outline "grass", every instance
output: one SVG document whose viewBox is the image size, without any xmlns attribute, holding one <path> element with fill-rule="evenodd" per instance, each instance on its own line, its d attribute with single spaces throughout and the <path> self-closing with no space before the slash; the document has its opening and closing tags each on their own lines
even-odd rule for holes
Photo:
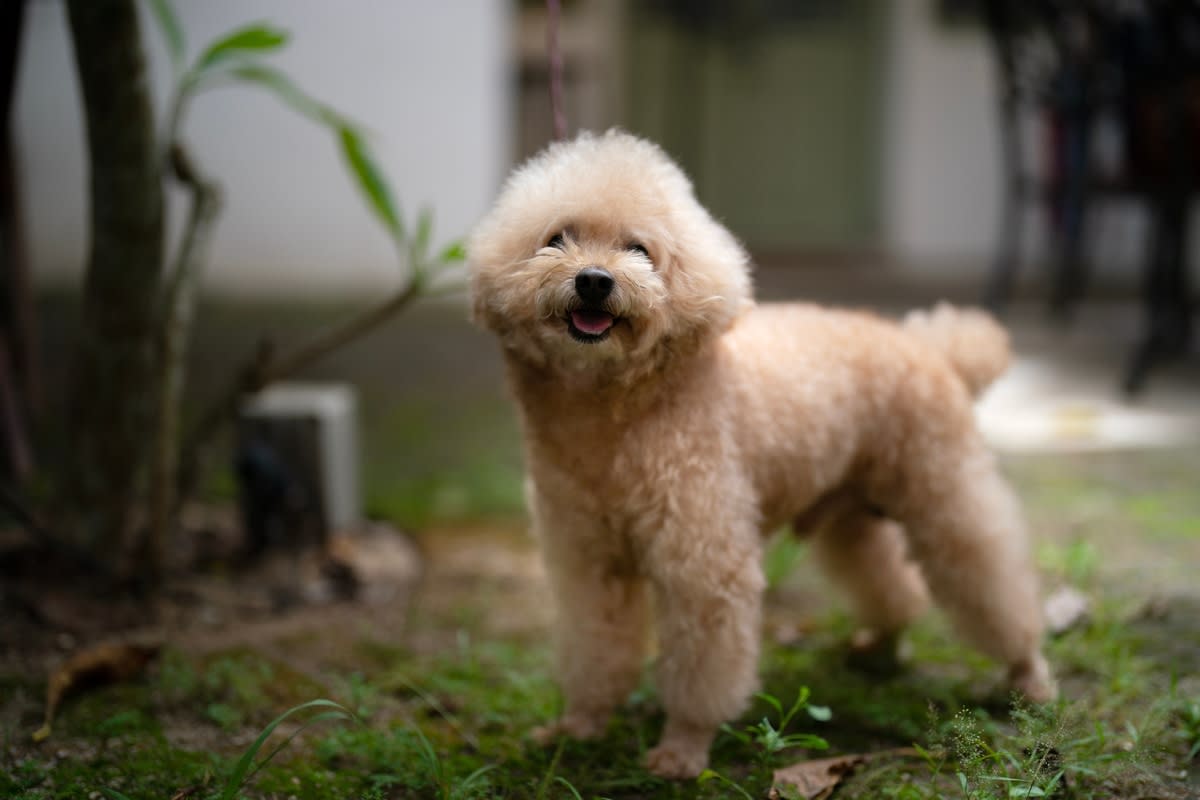
<svg viewBox="0 0 1200 800">
<path fill-rule="evenodd" d="M 446 577 L 436 608 L 417 602 L 404 635 L 385 640 L 356 629 L 321 631 L 292 647 L 246 648 L 202 656 L 170 648 L 141 680 L 82 695 L 61 708 L 52 739 L 35 747 L 28 735 L 39 724 L 45 677 L 0 669 L 0 798 L 94 800 L 106 789 L 129 798 L 166 798 L 192 787 L 191 798 L 221 798 L 256 739 L 280 714 L 315 698 L 329 698 L 360 721 L 329 721 L 301 732 L 236 792 L 248 798 L 512 798 L 516 800 L 765 797 L 774 768 L 800 759 L 917 747 L 919 755 L 884 758 L 864 764 L 837 790 L 836 798 L 971 799 L 1025 797 L 1183 798 L 1200 795 L 1200 607 L 1194 574 L 1200 559 L 1200 453 L 1175 452 L 1006 459 L 1038 536 L 1037 558 L 1048 587 L 1070 582 L 1094 602 L 1090 622 L 1049 641 L 1047 650 L 1064 688 L 1064 700 L 1042 710 L 1016 706 L 996 684 L 998 668 L 959 643 L 938 616 L 927 619 L 910 631 L 911 665 L 897 676 L 879 677 L 847 668 L 845 644 L 853 625 L 838 609 L 801 602 L 824 594 L 801 545 L 788 536 L 773 539 L 766 558 L 772 602 L 769 617 L 795 618 L 797 635 L 775 638 L 768 627 L 761 666 L 763 695 L 714 742 L 709 780 L 667 783 L 643 771 L 639 759 L 655 742 L 663 721 L 650 680 L 639 687 L 599 741 L 540 749 L 525 734 L 560 711 L 544 631 L 498 629 L 489 622 L 505 603 L 503 581 Z M 417 317 L 376 342 L 366 342 L 314 377 L 341 376 L 362 383 L 367 502 L 372 513 L 416 530 L 468 520 L 508 520 L 520 513 L 520 461 L 515 421 L 495 388 L 499 375 L 470 372 L 475 385 L 462 389 L 464 358 L 489 341 L 447 330 L 429 334 L 437 319 Z M 205 340 L 212 350 L 241 354 L 246 337 L 218 318 Z M 210 353 L 197 356 L 198 386 L 218 385 L 227 371 Z M 288 717 L 261 746 L 258 758 L 296 731 Z M 821 711 L 789 710 L 805 686 Z M 828 750 L 784 746 L 798 737 L 821 737 Z M 299 314 L 279 329 L 301 331 L 316 323 Z M 228 496 L 230 483 L 217 476 L 212 494 Z M 322 665 L 320 653 L 337 650 L 337 666 Z M 316 659 L 316 670 L 291 662 Z"/>
<path fill-rule="evenodd" d="M 911 665 L 897 676 L 881 677 L 848 669 L 844 658 L 853 623 L 835 607 L 790 607 L 799 592 L 822 593 L 802 546 L 787 537 L 775 538 L 765 554 L 773 616 L 796 615 L 804 632 L 781 643 L 766 635 L 762 664 L 763 694 L 718 736 L 706 780 L 675 783 L 658 780 L 639 765 L 664 721 L 648 676 L 599 741 L 540 749 L 524 734 L 561 710 L 544 635 L 490 629 L 489 620 L 506 597 L 496 585 L 455 576 L 443 587 L 456 602 L 417 610 L 406 636 L 384 641 L 363 630 L 321 631 L 266 654 L 249 647 L 201 657 L 170 648 L 142 680 L 85 694 L 62 708 L 52 740 L 39 747 L 29 742 L 44 685 L 28 675 L 0 675 L 0 796 L 22 798 L 162 798 L 189 787 L 194 798 L 518 798 L 705 798 L 766 796 L 774 768 L 808 758 L 912 748 L 920 755 L 882 758 L 862 765 L 839 787 L 836 797 L 986 800 L 1017 797 L 1191 797 L 1200 793 L 1200 639 L 1197 600 L 1185 567 L 1195 541 L 1188 521 L 1200 507 L 1200 498 L 1183 496 L 1170 471 L 1151 458 L 1147 482 L 1132 481 L 1103 458 L 1086 463 L 1034 460 L 1010 463 L 1039 535 L 1038 562 L 1050 585 L 1068 582 L 1085 590 L 1094 602 L 1090 622 L 1049 641 L 1047 651 L 1063 684 L 1065 699 L 1047 708 L 1016 707 L 996 685 L 997 667 L 959 643 L 938 616 L 927 618 L 910 632 Z M 352 715 L 301 731 L 277 716 L 314 698 L 330 698 Z M 301 669 L 286 658 L 345 649 L 354 668 Z M 467 480 L 458 485 L 468 508 L 485 508 L 488 491 Z M 293 735 L 291 741 L 255 772 L 248 765 Z M 1151 585 L 1139 577 L 1155 564 Z M 279 726 L 272 737 L 258 739 L 273 723 Z"/>
<path fill-rule="evenodd" d="M 104 789 L 117 798 L 169 797 L 176 789 L 198 787 L 193 797 L 401 798 L 764 797 L 776 766 L 826 753 L 860 753 L 916 745 L 923 757 L 886 759 L 863 766 L 839 789 L 838 797 L 967 798 L 1053 797 L 1067 786 L 1074 797 L 1185 797 L 1196 791 L 1178 777 L 1200 748 L 1200 686 L 1193 675 L 1170 677 L 1157 668 L 1129 603 L 1116 598 L 1096 610 L 1093 624 L 1049 643 L 1071 698 L 1046 708 L 1014 707 L 1003 693 L 988 688 L 992 669 L 948 640 L 936 619 L 914 630 L 914 668 L 889 680 L 853 672 L 842 664 L 849 621 L 835 611 L 803 646 L 768 645 L 763 661 L 764 691 L 740 720 L 726 727 L 714 745 L 712 771 L 706 780 L 668 784 L 644 772 L 638 763 L 663 724 L 649 681 L 637 691 L 598 743 L 564 743 L 547 751 L 533 746 L 522 734 L 558 710 L 545 645 L 462 636 L 450 652 L 422 653 L 392 648 L 363 659 L 371 670 L 337 676 L 338 703 L 288 709 L 321 691 L 283 665 L 243 651 L 197 660 L 172 650 L 143 681 L 86 694 L 64 708 L 48 749 L 27 745 L 29 723 L 36 718 L 36 704 L 27 702 L 21 715 L 6 714 L 0 797 L 85 799 Z M 288 713 L 334 711 L 337 718 L 311 729 L 290 728 Z M 199 748 L 180 744 L 180 725 L 208 744 Z M 286 740 L 288 744 L 255 773 L 253 763 Z M 230 710 L 228 718 L 210 713 L 217 701 Z"/>
</svg>

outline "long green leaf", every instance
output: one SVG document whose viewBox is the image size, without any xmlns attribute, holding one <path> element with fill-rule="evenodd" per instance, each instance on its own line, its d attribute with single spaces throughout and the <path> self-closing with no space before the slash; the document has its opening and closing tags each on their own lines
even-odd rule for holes
<svg viewBox="0 0 1200 800">
<path fill-rule="evenodd" d="M 260 54 L 277 50 L 288 42 L 289 34 L 285 31 L 270 26 L 266 23 L 256 23 L 233 32 L 211 44 L 198 59 L 193 71 L 199 75 L 223 61 L 249 54 Z"/>
<path fill-rule="evenodd" d="M 561 776 L 555 776 L 555 783 L 560 783 L 565 786 L 576 800 L 583 800 L 583 798 L 575 787 L 565 778 Z"/>
<path fill-rule="evenodd" d="M 243 82 L 254 84 L 275 94 L 279 99 L 298 113 L 330 127 L 339 128 L 348 124 L 346 120 L 327 106 L 314 99 L 301 89 L 285 74 L 279 70 L 263 64 L 239 64 L 233 68 L 210 74 L 209 78 L 231 77 Z"/>
<path fill-rule="evenodd" d="M 342 153 L 368 202 L 374 212 L 397 240 L 403 239 L 403 227 L 388 182 L 379 168 L 361 135 L 351 126 L 342 126 L 339 132 Z"/>
<path fill-rule="evenodd" d="M 337 711 L 329 711 L 316 714 L 308 719 L 290 735 L 270 750 L 263 758 L 259 760 L 242 780 L 243 784 L 250 782 L 256 774 L 298 736 L 310 727 L 320 722 L 332 720 L 351 721 L 356 719 L 352 716 L 347 716 L 349 712 Z"/>
<path fill-rule="evenodd" d="M 353 714 L 341 704 L 325 699 L 316 699 L 291 708 L 280 715 L 267 725 L 251 745 L 243 754 L 235 765 L 224 788 L 219 796 L 221 800 L 233 800 L 243 784 L 254 762 L 256 756 L 267 740 L 279 725 L 293 715 L 311 708 L 330 708 L 343 713 L 347 719 L 354 719 Z"/>
<path fill-rule="evenodd" d="M 186 47 L 185 36 L 171 0 L 149 0 L 149 6 L 163 35 L 176 77 L 182 73 Z"/>
</svg>

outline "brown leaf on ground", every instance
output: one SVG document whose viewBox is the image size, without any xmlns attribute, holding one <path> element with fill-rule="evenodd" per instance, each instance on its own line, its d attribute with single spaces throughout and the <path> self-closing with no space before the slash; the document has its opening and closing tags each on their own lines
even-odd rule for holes
<svg viewBox="0 0 1200 800">
<path fill-rule="evenodd" d="M 852 754 L 797 763 L 774 771 L 772 788 L 768 798 L 775 800 L 787 796 L 796 796 L 812 800 L 826 800 L 838 785 L 858 766 L 881 757 L 910 756 L 919 755 L 913 748 L 900 748 L 868 754 Z M 780 791 L 780 787 L 787 787 L 789 791 L 786 796 Z"/>
<path fill-rule="evenodd" d="M 137 675 L 160 650 L 161 644 L 142 644 L 109 642 L 102 643 L 77 653 L 53 672 L 48 683 L 44 725 L 32 735 L 34 741 L 41 742 L 49 736 L 55 713 L 62 702 L 69 694 L 88 688 L 127 680 Z"/>
</svg>

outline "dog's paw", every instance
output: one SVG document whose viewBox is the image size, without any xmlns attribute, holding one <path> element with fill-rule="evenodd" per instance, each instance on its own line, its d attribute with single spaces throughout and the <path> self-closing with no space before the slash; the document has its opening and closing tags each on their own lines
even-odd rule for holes
<svg viewBox="0 0 1200 800">
<path fill-rule="evenodd" d="M 647 752 L 645 759 L 645 765 L 648 771 L 660 777 L 671 779 L 688 779 L 697 777 L 706 768 L 708 761 L 708 752 L 707 747 L 698 748 L 694 746 L 676 742 L 664 742 Z"/>
<path fill-rule="evenodd" d="M 548 746 L 564 736 L 578 740 L 596 739 L 604 733 L 605 723 L 601 718 L 577 714 L 570 714 L 548 724 L 531 729 L 529 736 L 536 743 L 541 746 Z"/>
<path fill-rule="evenodd" d="M 1011 665 L 1008 676 L 1009 685 L 1032 703 L 1047 703 L 1056 699 L 1058 692 L 1048 664 L 1040 653 L 1027 660 L 1013 665 Z"/>
</svg>

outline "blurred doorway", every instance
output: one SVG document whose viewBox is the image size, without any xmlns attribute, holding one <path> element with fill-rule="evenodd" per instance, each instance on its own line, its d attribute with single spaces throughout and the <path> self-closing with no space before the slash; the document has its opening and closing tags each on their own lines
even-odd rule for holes
<svg viewBox="0 0 1200 800">
<path fill-rule="evenodd" d="M 691 174 L 702 201 L 758 254 L 785 256 L 802 253 L 860 251 L 873 247 L 879 234 L 881 133 L 886 31 L 889 4 L 865 0 L 760 0 L 752 3 L 676 0 L 650 0 L 627 6 L 624 65 L 626 87 L 623 125 L 661 143 Z"/>
</svg>

